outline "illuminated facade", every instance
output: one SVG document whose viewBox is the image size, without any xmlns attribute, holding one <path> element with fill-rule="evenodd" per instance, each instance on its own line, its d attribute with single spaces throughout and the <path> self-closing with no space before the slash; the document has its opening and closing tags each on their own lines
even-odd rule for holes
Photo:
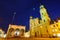
<svg viewBox="0 0 60 40">
<path fill-rule="evenodd" d="M 50 25 L 51 29 L 52 29 L 52 33 L 53 37 L 60 37 L 60 18 L 57 20 L 58 19 L 54 20 L 54 23 Z"/>
<path fill-rule="evenodd" d="M 29 22 L 30 22 L 30 37 L 42 37 L 42 38 L 49 38 L 49 37 L 52 38 L 52 37 L 60 37 L 60 19 L 59 22 L 56 22 L 54 21 L 54 23 L 53 24 L 51 24 L 51 21 L 46 10 L 43 5 L 40 6 L 40 16 L 41 16 L 41 20 L 39 20 L 38 18 L 33 18 L 32 16 L 30 16 L 30 21 Z M 56 26 L 56 25 L 58 25 Z M 58 26 L 58 27 L 57 27 Z"/>
<path fill-rule="evenodd" d="M 10 24 L 7 32 L 7 37 L 16 37 L 14 36 L 20 37 L 24 37 L 25 30 L 25 26 L 13 25 Z"/>
<path fill-rule="evenodd" d="M 0 38 L 4 37 L 4 32 L 1 28 L 0 31 Z"/>
<path fill-rule="evenodd" d="M 46 39 L 46 40 L 54 40 L 54 39 L 51 39 L 51 38 L 58 38 L 58 39 L 55 40 L 60 40 L 59 38 L 60 38 L 60 18 L 58 18 L 52 21 L 50 20 L 49 16 L 45 8 L 44 8 L 44 6 L 42 5 L 40 6 L 40 16 L 41 16 L 41 20 L 39 20 L 39 18 L 34 18 L 32 16 L 30 16 L 29 27 L 31 28 L 29 30 L 28 32 L 25 32 L 25 26 L 19 26 L 19 25 L 11 25 L 11 24 L 9 24 L 9 28 L 8 27 L 7 34 L 6 35 L 3 35 L 5 33 L 0 29 L 0 37 L 2 37 L 1 35 L 2 34 L 4 38 L 7 38 L 7 40 L 8 40 L 8 38 L 10 38 L 10 40 L 13 40 L 14 39 L 15 40 L 16 37 L 16 40 L 23 39 L 23 40 L 26 40 L 27 39 L 27 40 L 35 40 L 35 39 L 38 40 L 38 39 L 40 40 L 41 39 L 43 40 L 44 39 L 45 40 Z M 20 38 L 23 37 L 23 38 Z M 24 37 L 26 37 L 24 38 Z M 46 38 L 44 39 L 44 38 Z M 17 38 L 18 37 L 18 38 Z M 50 39 L 49 39 L 50 38 Z"/>
</svg>

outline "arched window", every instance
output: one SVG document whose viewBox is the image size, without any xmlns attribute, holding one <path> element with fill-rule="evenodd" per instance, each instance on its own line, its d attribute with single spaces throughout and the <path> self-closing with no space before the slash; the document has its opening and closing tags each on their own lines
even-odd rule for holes
<svg viewBox="0 0 60 40">
<path fill-rule="evenodd" d="M 58 24 L 55 25 L 58 27 Z"/>
<path fill-rule="evenodd" d="M 43 13 L 42 14 L 43 16 Z"/>
<path fill-rule="evenodd" d="M 55 27 L 55 25 L 52 26 Z"/>
<path fill-rule="evenodd" d="M 24 32 L 24 29 L 21 29 L 22 32 Z"/>
<path fill-rule="evenodd" d="M 16 29 L 14 34 L 16 35 L 14 36 L 19 36 L 19 32 L 20 34 L 19 30 L 20 31 L 18 28 Z"/>
<path fill-rule="evenodd" d="M 9 31 L 10 32 L 14 31 L 14 29 L 12 28 L 10 28 Z"/>
<path fill-rule="evenodd" d="M 37 33 L 35 31 L 35 37 L 37 37 Z"/>
<path fill-rule="evenodd" d="M 45 20 L 44 21 L 45 23 Z"/>
<path fill-rule="evenodd" d="M 24 34 L 24 29 L 22 29 L 20 31 L 22 37 Z"/>
<path fill-rule="evenodd" d="M 9 29 L 10 36 L 12 36 L 12 32 L 15 30 L 12 28 Z"/>
<path fill-rule="evenodd" d="M 19 31 L 21 30 L 17 28 L 15 31 Z"/>
</svg>

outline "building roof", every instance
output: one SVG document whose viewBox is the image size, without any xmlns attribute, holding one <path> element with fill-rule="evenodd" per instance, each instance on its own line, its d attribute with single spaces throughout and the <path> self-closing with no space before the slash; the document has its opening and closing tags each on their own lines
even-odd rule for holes
<svg viewBox="0 0 60 40">
<path fill-rule="evenodd" d="M 53 19 L 55 20 L 53 21 L 58 22 L 59 19 L 60 21 L 60 18 Z"/>
<path fill-rule="evenodd" d="M 59 19 L 60 21 L 60 18 L 57 18 L 53 20 L 49 23 L 52 24 L 54 24 L 54 22 L 58 22 Z"/>
</svg>

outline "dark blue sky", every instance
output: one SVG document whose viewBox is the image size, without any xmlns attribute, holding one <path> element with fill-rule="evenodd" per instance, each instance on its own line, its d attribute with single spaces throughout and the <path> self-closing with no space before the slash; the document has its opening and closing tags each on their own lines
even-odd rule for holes
<svg viewBox="0 0 60 40">
<path fill-rule="evenodd" d="M 25 25 L 26 26 L 26 30 L 30 29 L 29 28 L 29 17 L 32 16 L 34 17 L 32 18 L 36 18 L 36 17 L 40 18 L 39 9 L 39 7 L 42 3 L 44 5 L 47 10 L 49 15 L 51 19 L 52 20 L 56 18 L 60 17 L 60 0 L 1 0 L 3 1 L 0 0 L 0 26 L 3 30 L 7 31 L 8 25 L 9 24 L 11 24 L 14 13 L 15 11 L 16 13 L 14 20 L 14 23 L 12 24 L 21 25 Z"/>
</svg>

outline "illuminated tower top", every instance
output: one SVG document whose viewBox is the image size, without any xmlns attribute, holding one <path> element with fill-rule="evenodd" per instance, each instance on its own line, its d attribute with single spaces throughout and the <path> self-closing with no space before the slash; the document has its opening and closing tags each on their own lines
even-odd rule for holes
<svg viewBox="0 0 60 40">
<path fill-rule="evenodd" d="M 50 19 L 48 15 L 46 10 L 42 4 L 40 7 L 40 13 L 42 21 L 42 22 L 46 23 L 50 22 Z"/>
</svg>

